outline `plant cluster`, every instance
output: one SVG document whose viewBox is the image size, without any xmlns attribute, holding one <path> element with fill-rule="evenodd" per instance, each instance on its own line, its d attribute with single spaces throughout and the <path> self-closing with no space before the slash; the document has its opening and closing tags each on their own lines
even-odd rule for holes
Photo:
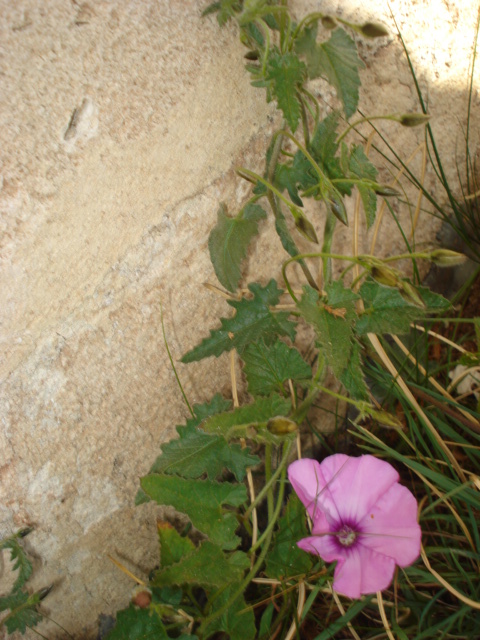
<svg viewBox="0 0 480 640">
<path fill-rule="evenodd" d="M 354 250 L 352 256 L 333 253 L 332 244 L 337 225 L 349 225 L 346 197 L 358 198 L 366 229 L 374 226 L 380 205 L 395 215 L 389 201 L 401 194 L 390 184 L 382 183 L 369 156 L 370 144 L 359 136 L 349 143 L 363 117 L 350 121 L 357 112 L 362 63 L 352 33 L 368 38 L 386 36 L 385 26 L 374 23 L 359 25 L 316 11 L 296 23 L 284 0 L 219 0 L 203 12 L 216 15 L 220 26 L 233 19 L 238 27 L 253 86 L 264 88 L 268 101 L 275 101 L 283 119 L 267 150 L 263 174 L 242 167 L 237 173 L 252 184 L 250 199 L 232 216 L 222 204 L 209 239 L 211 261 L 232 312 L 181 360 L 186 363 L 230 353 L 232 401 L 217 394 L 209 402 L 191 407 L 180 384 L 191 417 L 177 429 L 178 437 L 161 446 L 161 453 L 141 483 L 137 504 L 150 500 L 175 508 L 184 525 L 158 521 L 159 565 L 146 580 L 139 579 L 130 605 L 119 613 L 108 639 L 253 640 L 304 638 L 474 638 L 480 629 L 479 491 L 480 425 L 476 408 L 459 402 L 447 387 L 448 372 L 458 360 L 452 340 L 441 361 L 430 357 L 431 342 L 444 339 L 432 330 L 434 320 L 452 312 L 451 302 L 418 283 L 417 261 L 426 260 L 443 267 L 462 262 L 460 254 L 439 247 L 418 251 L 403 233 L 405 252 L 384 258 Z M 392 537 L 401 524 L 394 514 L 397 500 L 408 515 L 409 553 L 393 551 L 382 581 L 368 579 L 369 563 L 352 564 L 355 538 L 365 534 L 365 519 L 384 513 L 391 515 L 380 531 Z M 282 281 L 254 282 L 241 289 L 243 261 L 269 211 L 286 258 L 282 266 Z M 338 428 L 332 438 L 324 434 L 317 418 L 326 397 L 337 401 Z M 311 82 L 320 77 L 335 89 L 340 108 L 326 110 L 311 91 Z M 424 106 L 421 113 L 386 115 L 401 126 L 426 126 L 427 136 L 432 136 Z M 335 454 L 321 463 L 301 460 L 305 433 L 314 437 L 320 458 Z M 474 353 L 463 350 L 461 362 L 468 372 L 479 363 L 479 345 Z M 235 373 L 238 360 L 242 367 L 246 400 L 239 403 Z M 393 265 L 406 258 L 413 264 L 413 280 Z M 423 187 L 397 154 L 391 162 L 403 164 L 407 177 L 423 192 Z M 380 551 L 388 556 L 389 540 L 373 529 Z M 348 512 L 349 485 L 362 507 Z M 315 336 L 309 345 L 296 337 L 301 326 Z M 338 573 L 348 558 L 350 587 Z M 358 237 L 360 206 L 356 210 L 352 233 Z M 310 243 L 310 250 L 302 252 L 299 238 Z M 416 496 L 422 539 L 415 517 Z M 320 247 L 317 232 L 321 223 L 324 229 Z"/>
<path fill-rule="evenodd" d="M 9 552 L 13 572 L 16 572 L 16 577 L 8 594 L 0 597 L 0 612 L 8 612 L 0 619 L 0 628 L 5 627 L 8 633 L 18 632 L 25 633 L 26 629 L 34 627 L 41 621 L 42 617 L 37 608 L 39 604 L 48 594 L 52 587 L 46 587 L 32 594 L 27 591 L 26 584 L 32 573 L 32 564 L 20 541 L 32 532 L 32 528 L 24 528 L 12 535 L 0 540 L 0 553 Z"/>
<path fill-rule="evenodd" d="M 220 205 L 217 223 L 210 235 L 209 248 L 213 267 L 233 312 L 181 359 L 185 363 L 230 353 L 233 403 L 218 395 L 205 404 L 191 407 L 183 394 L 192 417 L 177 429 L 178 438 L 166 443 L 148 475 L 142 478 L 137 503 L 152 499 L 186 516 L 185 529 L 159 521 L 160 563 L 147 584 L 140 584 L 131 605 L 119 614 L 109 639 L 140 637 L 249 640 L 256 638 L 341 637 L 345 630 L 357 638 L 377 637 L 381 631 L 390 637 L 433 637 L 438 629 L 474 628 L 478 622 L 469 592 L 477 593 L 478 499 L 472 472 L 478 459 L 477 415 L 458 406 L 450 395 L 447 403 L 454 407 L 448 417 L 420 406 L 411 387 L 419 382 L 420 361 L 403 358 L 399 370 L 399 336 L 451 309 L 450 302 L 408 278 L 392 264 L 407 257 L 414 264 L 423 258 L 439 265 L 452 265 L 464 259 L 452 251 L 436 248 L 418 252 L 406 242 L 405 254 L 383 258 L 364 254 L 338 255 L 331 252 L 336 225 L 349 223 L 345 197 L 358 195 L 368 230 L 374 224 L 379 202 L 400 195 L 392 186 L 378 181 L 378 170 L 369 159 L 365 141 L 346 142 L 358 122 L 348 123 L 357 110 L 361 66 L 352 31 L 371 38 L 387 35 L 382 24 L 355 25 L 319 12 L 296 23 L 284 2 L 223 0 L 210 5 L 204 13 L 215 13 L 220 24 L 236 20 L 253 86 L 265 88 L 268 102 L 274 99 L 284 119 L 267 150 L 263 175 L 242 167 L 237 173 L 252 184 L 251 196 L 234 216 Z M 413 547 L 384 586 L 368 588 L 368 563 L 349 570 L 348 576 L 368 589 L 332 586 L 332 559 L 338 560 L 335 577 L 345 557 L 320 552 L 329 539 L 315 529 L 316 515 L 334 488 L 334 476 L 309 495 L 304 467 L 293 484 L 301 500 L 288 489 L 287 466 L 301 451 L 301 433 L 314 432 L 326 454 L 338 449 L 309 416 L 330 395 L 355 411 L 350 449 L 358 453 L 362 447 L 397 464 L 419 501 L 424 540 L 421 552 L 424 563 L 407 567 L 419 554 L 418 524 L 410 525 Z M 283 281 L 254 282 L 240 290 L 243 262 L 268 210 L 274 215 L 275 229 L 288 256 L 282 267 Z M 318 77 L 334 86 L 341 108 L 326 113 L 308 86 Z M 235 362 L 241 360 L 248 399 L 240 406 L 236 389 Z M 387 116 L 403 126 L 426 125 L 426 113 Z M 301 346 L 296 339 L 298 327 L 307 325 L 314 331 L 314 344 Z M 289 271 L 295 263 L 301 270 L 304 283 L 292 285 Z M 355 601 L 340 601 L 340 593 L 368 594 Z M 321 250 L 316 250 L 318 221 L 324 220 Z M 348 546 L 355 531 L 333 533 Z M 301 252 L 297 233 L 313 245 L 311 251 Z M 465 466 L 458 461 L 457 448 L 465 445 Z M 312 222 L 306 202 L 315 202 L 316 219 Z M 347 483 L 354 477 L 339 469 L 337 478 Z M 311 534 L 302 503 L 315 523 Z M 370 484 L 381 483 L 382 471 L 376 470 Z M 369 487 L 355 487 L 355 496 L 363 496 Z M 454 429 L 462 414 L 462 436 Z M 338 277 L 332 263 L 344 266 Z M 378 543 L 387 549 L 388 538 Z"/>
</svg>

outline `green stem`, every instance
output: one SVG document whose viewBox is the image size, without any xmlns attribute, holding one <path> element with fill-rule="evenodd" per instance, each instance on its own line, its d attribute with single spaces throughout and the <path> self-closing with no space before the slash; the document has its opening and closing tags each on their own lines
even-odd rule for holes
<svg viewBox="0 0 480 640">
<path fill-rule="evenodd" d="M 258 18 L 255 22 L 260 28 L 264 35 L 265 41 L 265 45 L 263 54 L 262 59 L 262 75 L 265 76 L 266 74 L 266 69 L 270 47 L 270 31 L 267 25 L 262 18 Z"/>
<path fill-rule="evenodd" d="M 245 590 L 251 581 L 258 573 L 262 566 L 270 546 L 273 534 L 273 528 L 282 506 L 285 486 L 286 471 L 283 467 L 276 509 L 273 513 L 273 521 L 269 523 L 264 536 L 264 545 L 253 566 L 228 601 L 220 608 L 214 612 L 203 621 L 202 626 L 204 628 L 211 624 L 213 621 L 227 612 L 238 597 L 243 594 Z"/>
<path fill-rule="evenodd" d="M 175 376 L 182 395 L 187 406 L 190 412 L 192 417 L 196 417 L 186 395 L 179 377 L 171 354 L 166 337 L 165 326 L 164 328 L 163 309 L 161 302 L 160 305 L 160 317 L 163 337 L 169 360 Z"/>
<path fill-rule="evenodd" d="M 279 465 L 275 471 L 271 476 L 270 480 L 267 482 L 247 509 L 243 517 L 248 518 L 253 510 L 255 508 L 262 502 L 270 488 L 278 479 L 281 473 L 283 468 L 287 463 L 290 452 L 294 441 L 291 439 L 286 455 L 282 459 Z"/>
<path fill-rule="evenodd" d="M 355 121 L 349 125 L 343 133 L 339 136 L 337 140 L 337 145 L 345 138 L 348 133 L 358 125 L 364 122 L 368 122 L 374 120 L 389 120 L 398 121 L 398 117 L 394 115 L 380 115 L 376 116 L 369 116 L 363 117 Z"/>
<path fill-rule="evenodd" d="M 361 264 L 360 260 L 361 256 L 357 257 L 353 257 L 344 255 L 320 252 L 316 252 L 314 253 L 309 253 L 299 254 L 288 259 L 282 266 L 282 275 L 287 289 L 295 304 L 299 302 L 293 291 L 293 290 L 286 275 L 286 270 L 289 264 L 293 262 L 297 262 L 306 258 L 324 258 L 324 257 L 343 260 Z"/>
<path fill-rule="evenodd" d="M 255 544 L 251 547 L 250 552 L 254 552 L 262 545 L 265 540 L 270 539 L 277 521 L 281 509 L 283 505 L 283 499 L 285 487 L 286 471 L 285 466 L 283 466 L 279 482 L 279 488 L 276 505 L 273 508 L 273 492 L 268 492 L 271 496 L 272 502 L 270 512 L 270 504 L 268 510 L 268 524 L 265 530 Z M 284 442 L 282 459 L 287 457 L 290 442 Z"/>
<path fill-rule="evenodd" d="M 325 222 L 323 243 L 322 248 L 322 253 L 329 254 L 331 250 L 336 222 L 337 218 L 333 214 L 329 208 L 327 208 L 327 214 Z M 325 255 L 323 258 L 323 283 L 330 283 L 332 279 L 332 260 Z"/>
</svg>

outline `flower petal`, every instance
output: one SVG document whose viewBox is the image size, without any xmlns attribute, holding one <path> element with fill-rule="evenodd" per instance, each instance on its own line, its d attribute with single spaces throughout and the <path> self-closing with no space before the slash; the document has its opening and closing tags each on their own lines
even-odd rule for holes
<svg viewBox="0 0 480 640">
<path fill-rule="evenodd" d="M 318 555 L 326 562 L 330 562 L 337 561 L 342 564 L 344 563 L 346 553 L 345 550 L 341 549 L 333 535 L 320 535 L 304 538 L 297 542 L 297 546 L 308 553 Z"/>
<path fill-rule="evenodd" d="M 338 561 L 334 573 L 333 589 L 343 595 L 353 598 L 358 598 L 362 595 L 373 593 L 387 588 L 392 580 L 395 568 L 395 562 L 393 558 L 386 556 L 366 547 L 355 545 L 347 549 L 340 546 L 333 536 L 329 535 L 322 536 L 312 536 L 301 540 L 297 543 L 298 547 L 307 552 L 319 555 L 326 562 Z"/>
<path fill-rule="evenodd" d="M 380 498 L 365 517 L 359 523 L 359 529 L 362 533 L 358 543 L 362 546 L 367 547 L 394 559 L 399 566 L 404 567 L 413 563 L 418 557 L 420 553 L 421 537 L 421 529 L 417 521 L 417 501 L 411 492 L 404 486 L 395 484 Z"/>
<path fill-rule="evenodd" d="M 352 457 L 342 454 L 335 454 L 324 459 L 320 466 L 322 475 L 326 480 L 331 495 L 343 522 L 356 523 L 363 519 L 380 497 L 394 484 L 398 482 L 399 476 L 396 470 L 390 464 L 371 455 L 363 455 L 359 457 Z"/>
<path fill-rule="evenodd" d="M 386 589 L 392 581 L 395 569 L 395 561 L 391 558 L 387 557 L 372 550 L 359 545 L 349 549 L 343 563 L 337 563 L 334 573 L 333 589 L 339 593 L 352 598 L 358 598 L 362 595 L 373 593 Z"/>
<path fill-rule="evenodd" d="M 331 530 L 332 525 L 341 522 L 335 503 L 332 499 L 325 479 L 322 472 L 321 466 L 316 460 L 310 459 L 303 459 L 293 462 L 288 469 L 288 478 L 299 498 L 306 508 L 308 513 L 312 520 L 314 533 L 323 533 Z"/>
</svg>

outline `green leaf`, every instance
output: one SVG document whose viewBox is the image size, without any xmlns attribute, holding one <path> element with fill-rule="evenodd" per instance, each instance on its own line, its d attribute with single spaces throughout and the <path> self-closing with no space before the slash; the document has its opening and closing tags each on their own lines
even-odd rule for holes
<svg viewBox="0 0 480 640">
<path fill-rule="evenodd" d="M 32 572 L 32 565 L 18 539 L 18 533 L 1 541 L 0 542 L 0 549 L 8 549 L 10 552 L 10 558 L 13 565 L 12 570 L 18 571 L 18 575 L 12 587 L 11 592 L 15 591 L 21 588 L 29 578 Z"/>
<path fill-rule="evenodd" d="M 270 631 L 271 625 L 273 618 L 273 614 L 275 610 L 275 607 L 273 603 L 274 602 L 270 602 L 263 613 L 261 619 L 258 633 L 258 637 L 261 638 L 268 636 Z"/>
<path fill-rule="evenodd" d="M 208 419 L 203 423 L 202 427 L 205 431 L 223 434 L 227 437 L 232 429 L 234 432 L 232 436 L 238 437 L 242 436 L 254 438 L 254 433 L 246 433 L 248 427 L 254 427 L 257 425 L 265 425 L 270 418 L 281 415 L 284 416 L 290 412 L 291 408 L 290 400 L 277 395 L 273 395 L 267 398 L 258 398 L 251 404 L 240 407 L 230 412 L 219 414 Z"/>
<path fill-rule="evenodd" d="M 283 392 L 285 383 L 289 378 L 296 382 L 311 378 L 312 373 L 311 368 L 303 359 L 297 349 L 288 347 L 285 343 L 280 341 L 268 346 L 261 341 L 248 345 L 242 356 L 245 364 L 244 371 L 247 378 L 249 394 L 267 396 L 276 391 Z"/>
<path fill-rule="evenodd" d="M 142 488 L 148 496 L 161 505 L 171 505 L 177 510 L 187 515 L 195 527 L 206 535 L 211 541 L 225 549 L 235 549 L 239 542 L 239 538 L 234 535 L 238 525 L 234 512 L 226 512 L 223 506 L 227 505 L 237 507 L 243 504 L 247 499 L 246 487 L 242 484 L 236 484 L 227 482 L 219 483 L 206 480 L 198 480 L 184 479 L 177 476 L 151 474 L 144 477 L 140 480 Z"/>
<path fill-rule="evenodd" d="M 337 130 L 339 119 L 339 114 L 334 111 L 323 120 L 317 124 L 310 145 L 310 150 L 317 163 L 329 173 L 330 177 L 338 177 L 341 173 L 339 162 L 338 158 L 335 158 L 338 149 L 337 136 Z"/>
<path fill-rule="evenodd" d="M 347 119 L 355 113 L 358 104 L 360 80 L 358 70 L 364 66 L 357 54 L 357 49 L 354 41 L 342 28 L 335 29 L 327 42 L 314 44 L 317 26 L 304 30 L 296 45 L 296 51 L 306 56 L 308 74 L 310 78 L 323 77 L 336 89 L 337 95 L 342 102 Z"/>
<path fill-rule="evenodd" d="M 359 296 L 350 290 L 345 288 L 340 280 L 325 286 L 326 292 L 326 299 L 319 300 L 318 292 L 308 286 L 304 286 L 304 293 L 297 306 L 303 317 L 315 328 L 318 338 L 318 343 L 324 354 L 326 361 L 338 378 L 342 375 L 348 364 L 353 342 L 353 325 L 356 319 L 355 302 Z"/>
<path fill-rule="evenodd" d="M 194 417 L 189 418 L 184 426 L 177 426 L 177 431 L 180 435 L 185 431 L 189 431 L 193 428 L 198 426 L 207 418 L 216 414 L 221 413 L 230 409 L 232 404 L 231 401 L 225 399 L 217 392 L 210 401 L 202 404 L 194 404 L 193 409 Z"/>
<path fill-rule="evenodd" d="M 159 522 L 157 526 L 159 538 L 160 550 L 160 565 L 162 570 L 179 562 L 183 556 L 190 554 L 195 548 L 194 544 L 187 536 L 181 536 L 173 526 L 167 522 Z"/>
<path fill-rule="evenodd" d="M 282 292 L 277 286 L 276 281 L 273 279 L 264 287 L 254 282 L 248 287 L 255 297 L 251 300 L 244 298 L 240 301 L 234 300 L 227 300 L 228 304 L 236 309 L 236 315 L 231 319 L 221 318 L 221 329 L 211 330 L 209 338 L 205 338 L 199 345 L 183 356 L 182 362 L 186 363 L 200 360 L 213 355 L 218 357 L 223 352 L 236 348 L 240 355 L 249 344 L 263 338 L 266 343 L 271 343 L 279 336 L 288 336 L 293 340 L 295 336 L 295 324 L 288 319 L 289 312 L 273 312 L 270 308 L 278 303 Z M 231 338 L 229 334 L 234 334 Z"/>
<path fill-rule="evenodd" d="M 42 620 L 42 616 L 36 609 L 40 599 L 39 594 L 35 593 L 31 595 L 22 590 L 18 590 L 4 597 L 0 597 L 0 611 L 10 610 L 8 614 L 0 620 L 0 628 L 4 625 L 10 634 L 16 631 L 24 634 L 27 627 L 31 628 L 35 626 Z"/>
<path fill-rule="evenodd" d="M 445 311 L 450 307 L 450 303 L 444 298 L 423 287 L 416 288 L 425 304 L 425 308 L 409 303 L 405 300 L 396 288 L 384 286 L 368 278 L 362 285 L 359 292 L 364 304 L 364 311 L 357 321 L 356 328 L 358 335 L 363 335 L 369 333 L 383 334 L 387 333 L 394 334 L 408 333 L 410 329 L 410 323 L 424 318 L 428 313 Z"/>
<path fill-rule="evenodd" d="M 185 478 L 199 478 L 205 473 L 209 479 L 215 479 L 226 469 L 230 470 L 235 476 L 238 481 L 242 481 L 245 476 L 247 468 L 258 464 L 260 460 L 257 456 L 250 455 L 248 448 L 242 449 L 239 444 L 228 444 L 224 437 L 216 435 L 209 435 L 193 427 L 182 432 L 179 439 L 173 440 L 161 446 L 162 454 L 158 457 L 151 470 L 152 473 L 176 474 Z"/>
<path fill-rule="evenodd" d="M 194 416 L 188 419 L 186 425 L 176 427 L 177 431 L 181 437 L 190 432 L 204 420 L 208 417 L 227 410 L 231 407 L 231 402 L 226 400 L 219 394 L 215 394 L 210 402 L 199 405 L 194 405 L 193 410 Z M 140 487 L 135 498 L 135 504 L 138 505 L 148 502 L 150 499 Z M 159 456 L 150 470 L 150 474 L 156 470 L 160 471 L 161 467 L 156 465 L 164 463 L 159 463 L 161 456 Z"/>
<path fill-rule="evenodd" d="M 311 556 L 296 545 L 298 541 L 310 535 L 306 523 L 305 508 L 296 495 L 292 494 L 287 504 L 285 515 L 278 521 L 278 530 L 274 536 L 273 543 L 267 555 L 265 572 L 267 577 L 281 580 L 292 577 L 306 575 L 311 569 L 313 564 Z"/>
<path fill-rule="evenodd" d="M 204 16 L 217 12 L 217 20 L 220 26 L 223 26 L 230 19 L 234 17 L 236 12 L 240 11 L 241 7 L 239 0 L 219 0 L 208 5 L 201 15 Z"/>
<path fill-rule="evenodd" d="M 267 217 L 265 212 L 259 205 L 249 204 L 233 218 L 226 215 L 226 209 L 224 205 L 219 208 L 217 225 L 211 231 L 208 244 L 212 263 L 218 279 L 223 286 L 230 291 L 236 291 L 241 275 L 241 264 L 246 255 L 249 243 L 258 232 L 258 222 Z"/>
<path fill-rule="evenodd" d="M 164 625 L 160 616 L 155 609 L 151 607 L 144 609 L 136 607 L 132 602 L 129 607 L 118 612 L 114 629 L 107 635 L 107 640 L 168 640 L 168 636 Z"/>
<path fill-rule="evenodd" d="M 208 541 L 204 541 L 199 547 L 193 549 L 189 554 L 182 557 L 177 563 L 161 569 L 155 573 L 152 584 L 157 587 L 173 585 L 197 585 L 206 589 L 221 587 L 239 581 L 250 565 L 248 558 L 243 552 L 238 552 L 232 556 L 233 562 L 224 554 L 220 547 Z"/>
<path fill-rule="evenodd" d="M 348 363 L 344 371 L 340 374 L 339 379 L 341 381 L 345 388 L 354 399 L 365 400 L 369 399 L 369 394 L 363 372 L 361 356 L 362 346 L 354 339 Z"/>
<path fill-rule="evenodd" d="M 253 610 L 247 606 L 243 595 L 240 595 L 227 609 L 224 613 L 209 623 L 208 619 L 200 626 L 200 633 L 201 637 L 208 638 L 216 633 L 223 632 L 232 640 L 253 640 L 256 636 L 255 620 Z M 212 608 L 208 613 L 211 615 L 226 605 L 240 585 L 233 584 L 222 591 L 218 596 L 214 598 Z"/>
<path fill-rule="evenodd" d="M 368 181 L 375 182 L 378 171 L 367 157 L 361 145 L 353 145 L 349 161 L 349 173 L 356 178 L 361 179 L 365 179 L 366 183 L 356 185 L 360 194 L 366 218 L 367 228 L 370 228 L 375 220 L 377 201 L 377 195 L 370 185 Z"/>
<path fill-rule="evenodd" d="M 297 95 L 297 90 L 306 78 L 307 70 L 305 65 L 293 52 L 281 53 L 275 48 L 270 51 L 267 63 L 267 68 L 266 79 L 272 83 L 272 90 L 277 99 L 278 105 L 287 121 L 292 132 L 295 132 L 300 118 L 301 107 Z"/>
</svg>

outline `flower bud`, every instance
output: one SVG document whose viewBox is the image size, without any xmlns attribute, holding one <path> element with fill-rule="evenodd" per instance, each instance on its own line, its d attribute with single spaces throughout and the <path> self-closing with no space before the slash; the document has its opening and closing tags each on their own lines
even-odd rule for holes
<svg viewBox="0 0 480 640">
<path fill-rule="evenodd" d="M 377 410 L 371 409 L 369 412 L 371 417 L 383 426 L 388 427 L 402 429 L 404 424 L 400 421 L 397 417 L 390 413 L 386 411 L 382 410 Z"/>
<path fill-rule="evenodd" d="M 367 22 L 359 27 L 359 32 L 364 36 L 370 38 L 384 37 L 389 35 L 389 31 L 384 24 L 373 22 Z"/>
<path fill-rule="evenodd" d="M 408 114 L 403 114 L 398 117 L 397 120 L 402 126 L 409 127 L 414 127 L 426 124 L 430 120 L 430 116 L 428 114 L 418 113 L 412 113 Z"/>
<path fill-rule="evenodd" d="M 285 435 L 296 432 L 299 426 L 293 421 L 285 417 L 281 416 L 277 416 L 270 419 L 267 423 L 267 430 L 271 433 L 275 435 Z"/>
<path fill-rule="evenodd" d="M 321 22 L 323 27 L 328 30 L 332 30 L 336 28 L 338 25 L 337 21 L 331 16 L 326 15 L 321 18 Z"/>
<path fill-rule="evenodd" d="M 47 596 L 51 591 L 53 588 L 53 584 L 36 591 L 36 596 L 37 594 L 39 600 L 42 600 L 47 597 Z"/>
<path fill-rule="evenodd" d="M 300 212 L 297 209 L 294 214 L 295 220 L 295 225 L 298 230 L 309 240 L 314 243 L 318 244 L 318 238 L 316 234 L 315 230 L 313 226 L 307 218 Z"/>
<path fill-rule="evenodd" d="M 333 213 L 337 218 L 341 222 L 348 227 L 348 218 L 344 204 L 341 200 L 330 200 L 328 203 Z"/>
<path fill-rule="evenodd" d="M 396 287 L 399 283 L 399 278 L 396 271 L 383 265 L 377 265 L 372 267 L 370 272 L 372 277 L 380 284 L 391 287 Z"/>
<path fill-rule="evenodd" d="M 451 250 L 445 249 L 438 249 L 431 252 L 430 257 L 431 262 L 440 267 L 451 267 L 456 266 L 462 264 L 467 260 L 467 256 L 461 253 Z"/>
<path fill-rule="evenodd" d="M 413 285 L 406 281 L 402 281 L 399 287 L 399 291 L 402 296 L 407 302 L 416 306 L 424 308 L 425 305 L 419 294 Z"/>
<path fill-rule="evenodd" d="M 376 184 L 373 188 L 374 192 L 378 195 L 385 196 L 383 197 L 394 196 L 399 196 L 400 192 L 386 185 L 384 185 Z"/>
</svg>

